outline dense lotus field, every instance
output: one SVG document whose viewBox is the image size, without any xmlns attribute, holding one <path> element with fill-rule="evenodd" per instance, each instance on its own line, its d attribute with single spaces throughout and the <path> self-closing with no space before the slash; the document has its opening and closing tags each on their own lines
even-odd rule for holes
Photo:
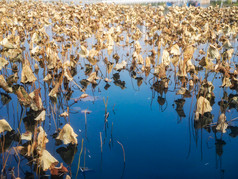
<svg viewBox="0 0 238 179">
<path fill-rule="evenodd" d="M 145 5 L 91 4 L 79 5 L 73 4 L 14 1 L 9 3 L 1 0 L 0 9 L 0 92 L 1 96 L 0 113 L 1 178 L 23 178 L 27 176 L 26 172 L 31 168 L 31 176 L 76 178 L 90 170 L 85 164 L 85 156 L 89 156 L 90 152 L 86 149 L 87 135 L 90 131 L 88 118 L 94 111 L 87 106 L 88 102 L 100 101 L 102 108 L 96 107 L 103 115 L 98 115 L 98 120 L 103 122 L 101 130 L 95 129 L 94 137 L 98 142 L 96 149 L 99 153 L 103 153 L 107 145 L 111 146 L 113 142 L 112 138 L 105 140 L 104 133 L 113 133 L 113 124 L 110 120 L 118 105 L 108 106 L 108 102 L 114 94 L 112 89 L 110 98 L 105 95 L 94 96 L 115 87 L 120 89 L 121 96 L 129 81 L 134 81 L 134 89 L 146 88 L 142 96 L 146 94 L 148 89 L 159 95 L 157 99 L 163 113 L 163 106 L 168 103 L 164 97 L 168 91 L 181 98 L 174 100 L 175 110 L 179 117 L 185 117 L 184 106 L 186 99 L 192 99 L 188 114 L 195 129 L 204 129 L 221 138 L 216 140 L 217 154 L 224 143 L 222 136 L 229 135 L 237 136 L 236 122 L 238 115 L 238 42 L 238 7 L 210 7 L 206 8 L 196 7 L 169 7 Z M 127 146 L 119 140 L 114 140 L 114 146 L 120 147 L 118 156 L 123 160 L 125 169 L 127 165 Z M 81 121 L 82 126 L 75 125 L 77 120 Z M 126 100 L 129 104 L 132 100 L 129 95 Z M 51 146 L 62 146 L 58 150 Z M 138 107 L 139 112 L 144 110 Z"/>
</svg>

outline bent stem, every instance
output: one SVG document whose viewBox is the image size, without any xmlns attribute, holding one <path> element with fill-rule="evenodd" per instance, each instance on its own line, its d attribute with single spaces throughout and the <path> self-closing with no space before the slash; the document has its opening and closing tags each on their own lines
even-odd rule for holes
<svg viewBox="0 0 238 179">
<path fill-rule="evenodd" d="M 82 153 L 83 149 L 83 145 L 84 139 L 82 139 L 81 146 L 81 150 L 79 155 L 78 166 L 76 176 L 77 179 L 79 169 L 80 167 L 80 160 Z"/>
<path fill-rule="evenodd" d="M 122 147 L 124 160 L 124 165 L 125 163 L 125 151 L 123 145 L 118 141 L 116 142 Z"/>
</svg>

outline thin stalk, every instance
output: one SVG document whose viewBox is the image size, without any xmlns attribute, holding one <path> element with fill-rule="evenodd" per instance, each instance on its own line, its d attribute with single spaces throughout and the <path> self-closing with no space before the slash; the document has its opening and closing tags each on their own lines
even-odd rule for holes
<svg viewBox="0 0 238 179">
<path fill-rule="evenodd" d="M 81 146 L 81 150 L 79 155 L 78 166 L 76 176 L 77 179 L 79 169 L 80 167 L 80 160 L 82 153 L 83 149 L 83 145 L 84 139 L 82 139 Z"/>
</svg>

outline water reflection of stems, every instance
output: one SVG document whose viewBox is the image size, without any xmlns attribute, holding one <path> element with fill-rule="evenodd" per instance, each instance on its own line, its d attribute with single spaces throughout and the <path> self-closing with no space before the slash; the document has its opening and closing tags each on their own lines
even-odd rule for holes
<svg viewBox="0 0 238 179">
<path fill-rule="evenodd" d="M 107 113 L 108 100 L 108 96 L 107 95 L 107 99 L 106 102 L 104 97 L 103 96 L 103 100 L 105 107 L 105 117 Z"/>
<path fill-rule="evenodd" d="M 102 143 L 102 136 L 100 131 L 100 137 L 101 149 L 101 154 L 103 151 L 103 149 L 102 146 L 103 148 Z"/>
<path fill-rule="evenodd" d="M 79 155 L 78 166 L 76 176 L 77 179 L 79 169 L 80 167 L 80 160 L 82 153 L 83 149 L 83 145 L 84 139 L 82 139 L 81 146 L 81 150 Z"/>
<path fill-rule="evenodd" d="M 124 165 L 125 163 L 125 151 L 123 145 L 118 141 L 116 142 L 122 147 L 124 160 Z"/>
</svg>

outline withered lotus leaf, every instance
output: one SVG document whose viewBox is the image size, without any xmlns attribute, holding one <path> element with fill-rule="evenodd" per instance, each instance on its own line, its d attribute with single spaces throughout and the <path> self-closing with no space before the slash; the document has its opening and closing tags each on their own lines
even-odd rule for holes
<svg viewBox="0 0 238 179">
<path fill-rule="evenodd" d="M 212 110 L 212 108 L 209 101 L 205 98 L 202 96 L 200 96 L 197 101 L 197 106 L 196 113 L 198 113 L 202 115 L 207 112 L 211 112 Z"/>
<path fill-rule="evenodd" d="M 9 87 L 6 81 L 3 76 L 4 75 L 0 75 L 0 88 L 1 88 L 7 92 L 10 93 L 14 92 L 13 91 L 12 87 Z"/>
<path fill-rule="evenodd" d="M 27 106 L 31 104 L 32 103 L 32 99 L 26 91 L 23 86 L 17 85 L 16 85 L 12 88 L 14 88 L 14 92 L 17 96 L 19 101 L 22 105 Z"/>
<path fill-rule="evenodd" d="M 47 171 L 49 169 L 54 165 L 54 166 L 58 164 L 59 163 L 58 160 L 55 159 L 47 150 L 43 150 L 40 155 L 39 159 L 39 163 L 41 167 L 43 170 L 43 171 Z"/>
<path fill-rule="evenodd" d="M 44 109 L 34 120 L 37 121 L 44 121 L 45 119 L 46 113 Z"/>
<path fill-rule="evenodd" d="M 221 131 L 222 133 L 226 133 L 226 130 L 228 126 L 228 123 L 226 121 L 226 117 L 224 113 L 223 113 L 219 116 L 218 123 L 216 129 L 217 131 Z"/>
<path fill-rule="evenodd" d="M 181 53 L 178 45 L 176 44 L 172 46 L 170 50 L 170 53 L 173 55 L 180 55 Z"/>
<path fill-rule="evenodd" d="M 69 124 L 65 124 L 65 125 L 61 130 L 57 138 L 56 139 L 62 140 L 64 144 L 70 144 L 68 143 L 74 144 L 78 144 L 77 137 L 78 135 L 76 133 L 75 134 L 73 129 Z"/>
<path fill-rule="evenodd" d="M 21 134 L 21 140 L 25 140 L 30 141 L 32 140 L 32 132 L 28 131 L 24 132 L 26 133 Z"/>
<path fill-rule="evenodd" d="M 7 38 L 4 38 L 0 43 L 0 45 L 8 49 L 16 49 L 17 47 L 17 45 L 13 44 L 10 42 L 9 41 Z"/>
<path fill-rule="evenodd" d="M 170 61 L 170 56 L 168 51 L 166 50 L 164 50 L 162 56 L 162 64 L 165 66 L 169 66 L 171 59 Z"/>
<path fill-rule="evenodd" d="M 36 81 L 37 79 L 34 74 L 31 68 L 28 64 L 24 64 L 23 67 L 21 75 L 21 83 L 31 83 Z"/>
<path fill-rule="evenodd" d="M 68 117 L 69 115 L 66 111 L 61 114 L 60 113 L 60 117 Z"/>
<path fill-rule="evenodd" d="M 127 63 L 124 59 L 121 63 L 117 63 L 114 68 L 114 69 L 118 71 L 124 69 L 126 67 Z"/>
<path fill-rule="evenodd" d="M 45 149 L 46 142 L 47 143 L 50 141 L 47 139 L 47 135 L 43 128 L 40 126 L 39 128 L 38 126 L 38 130 L 39 132 L 37 138 L 37 149 L 40 150 Z"/>
<path fill-rule="evenodd" d="M 2 133 L 6 131 L 12 131 L 12 129 L 8 122 L 4 119 L 1 119 L 0 122 L 0 133 Z"/>
<path fill-rule="evenodd" d="M 1 56 L 0 58 L 0 69 L 1 71 L 3 67 L 4 68 L 7 64 L 8 66 L 9 62 L 3 58 Z"/>
<path fill-rule="evenodd" d="M 215 59 L 220 60 L 220 55 L 219 51 L 215 46 L 210 44 L 208 51 L 208 52 L 210 56 L 210 58 L 214 59 L 217 58 Z"/>
<path fill-rule="evenodd" d="M 98 77 L 97 76 L 96 72 L 93 72 L 93 74 L 92 72 L 87 80 L 89 82 L 94 84 L 98 83 L 95 81 L 100 78 Z"/>
<path fill-rule="evenodd" d="M 194 48 L 192 45 L 190 45 L 186 47 L 183 54 L 184 58 L 184 62 L 186 63 L 187 61 L 192 59 L 195 49 Z"/>
</svg>

